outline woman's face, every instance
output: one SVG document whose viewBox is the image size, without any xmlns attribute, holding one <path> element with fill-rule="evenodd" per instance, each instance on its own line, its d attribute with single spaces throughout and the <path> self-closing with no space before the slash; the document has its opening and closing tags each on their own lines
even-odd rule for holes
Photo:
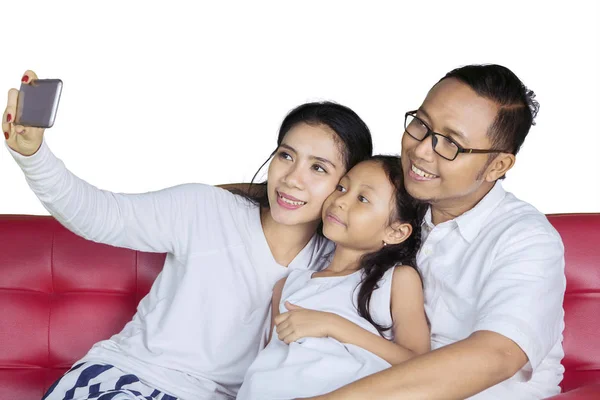
<svg viewBox="0 0 600 400">
<path fill-rule="evenodd" d="M 339 141 L 337 134 L 325 125 L 309 125 L 304 122 L 296 125 L 286 133 L 271 162 L 268 171 L 267 188 L 271 215 L 274 221 L 281 224 L 290 225 L 313 224 L 321 219 L 321 213 L 324 201 L 335 189 L 339 181 L 346 171 Z"/>
</svg>

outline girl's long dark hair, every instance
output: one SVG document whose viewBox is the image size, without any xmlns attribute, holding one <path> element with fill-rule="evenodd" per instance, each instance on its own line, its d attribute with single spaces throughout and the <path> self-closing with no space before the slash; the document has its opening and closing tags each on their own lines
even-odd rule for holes
<svg viewBox="0 0 600 400">
<path fill-rule="evenodd" d="M 277 141 L 277 147 L 257 171 L 252 179 L 247 191 L 233 190 L 232 192 L 244 197 L 263 208 L 269 208 L 268 194 L 266 188 L 267 182 L 253 183 L 257 175 L 274 155 L 281 144 L 285 136 L 292 128 L 301 123 L 305 123 L 313 126 L 324 125 L 334 131 L 337 135 L 336 141 L 338 142 L 343 158 L 345 170 L 348 170 L 358 163 L 371 157 L 373 148 L 370 130 L 364 121 L 350 108 L 333 102 L 326 101 L 306 103 L 301 105 L 290 111 L 283 120 L 279 130 Z"/>
<path fill-rule="evenodd" d="M 417 201 L 408 194 L 405 188 L 403 174 L 400 157 L 395 156 L 377 155 L 370 159 L 380 163 L 395 189 L 394 211 L 390 216 L 390 224 L 397 221 L 410 224 L 412 228 L 412 234 L 404 241 L 398 244 L 387 244 L 378 251 L 364 255 L 361 259 L 359 267 L 363 272 L 363 277 L 359 288 L 357 306 L 359 314 L 377 328 L 381 335 L 392 327 L 386 327 L 382 326 L 373 320 L 369 310 L 370 302 L 373 292 L 379 287 L 378 283 L 387 270 L 398 265 L 404 265 L 411 266 L 419 272 L 416 266 L 416 255 L 421 244 L 421 223 L 426 210 L 426 205 Z"/>
</svg>

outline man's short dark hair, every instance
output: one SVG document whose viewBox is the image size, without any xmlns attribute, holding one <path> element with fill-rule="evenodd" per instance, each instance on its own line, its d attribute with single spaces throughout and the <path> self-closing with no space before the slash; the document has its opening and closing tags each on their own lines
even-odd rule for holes
<svg viewBox="0 0 600 400">
<path fill-rule="evenodd" d="M 503 149 L 508 153 L 517 154 L 521 147 L 528 133 L 531 126 L 536 124 L 534 120 L 539 110 L 539 104 L 535 99 L 535 93 L 527 88 L 517 76 L 508 68 L 498 65 L 488 64 L 490 65 L 470 65 L 457 68 L 447 73 L 440 81 L 449 78 L 454 78 L 467 85 L 480 96 L 491 100 L 499 106 L 498 113 L 494 122 L 490 125 L 488 132 L 493 148 Z"/>
</svg>

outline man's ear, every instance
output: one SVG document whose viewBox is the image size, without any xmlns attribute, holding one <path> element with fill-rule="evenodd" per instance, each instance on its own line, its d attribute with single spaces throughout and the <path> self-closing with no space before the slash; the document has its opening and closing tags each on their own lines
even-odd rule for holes
<svg viewBox="0 0 600 400">
<path fill-rule="evenodd" d="M 398 244 L 404 242 L 412 233 L 412 226 L 408 223 L 404 223 L 397 221 L 386 228 L 383 241 L 388 245 L 393 244 Z"/>
<path fill-rule="evenodd" d="M 494 182 L 505 175 L 514 165 L 516 161 L 515 155 L 508 153 L 501 153 L 495 157 L 495 158 L 490 164 L 487 169 L 485 176 L 485 180 L 488 182 Z"/>
</svg>

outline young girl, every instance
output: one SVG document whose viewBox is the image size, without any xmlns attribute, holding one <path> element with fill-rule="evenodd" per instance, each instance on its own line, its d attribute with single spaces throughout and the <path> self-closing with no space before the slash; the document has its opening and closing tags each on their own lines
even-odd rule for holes
<svg viewBox="0 0 600 400">
<path fill-rule="evenodd" d="M 283 121 L 268 173 L 265 196 L 254 203 L 220 188 L 198 184 L 188 184 L 144 194 L 120 194 L 101 190 L 74 176 L 52 153 L 43 139 L 43 130 L 13 125 L 18 92 L 12 89 L 2 123 L 9 150 L 23 171 L 30 186 L 50 213 L 70 230 L 92 241 L 143 251 L 167 253 L 164 267 L 147 296 L 139 303 L 137 312 L 121 332 L 97 344 L 65 375 L 48 390 L 45 399 L 172 399 L 218 399 L 233 398 L 240 386 L 245 372 L 263 346 L 273 285 L 293 269 L 320 269 L 323 255 L 332 250 L 332 245 L 316 232 L 320 224 L 323 203 L 349 168 L 371 155 L 372 145 L 368 127 L 351 109 L 332 103 L 309 103 L 294 109 Z M 29 70 L 22 81 L 30 83 L 37 77 Z"/>
<path fill-rule="evenodd" d="M 421 279 L 415 268 L 415 258 L 420 242 L 420 227 L 423 210 L 404 190 L 400 158 L 391 156 L 376 156 L 355 166 L 342 179 L 336 191 L 326 200 L 323 210 L 323 233 L 336 244 L 336 249 L 326 269 L 319 272 L 295 269 L 275 285 L 272 303 L 272 339 L 250 367 L 238 395 L 239 400 L 256 399 L 265 400 L 302 398 L 324 394 L 361 378 L 428 351 L 430 347 L 429 331 L 425 315 Z"/>
</svg>

